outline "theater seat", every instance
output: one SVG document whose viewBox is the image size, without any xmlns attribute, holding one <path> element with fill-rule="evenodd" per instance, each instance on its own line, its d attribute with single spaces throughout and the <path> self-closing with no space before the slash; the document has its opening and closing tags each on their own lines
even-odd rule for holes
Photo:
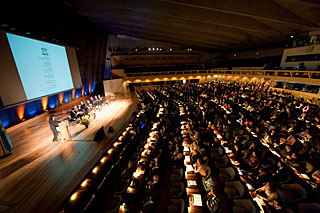
<svg viewBox="0 0 320 213">
<path fill-rule="evenodd" d="M 296 204 L 296 202 L 299 202 L 304 200 L 307 198 L 308 194 L 304 187 L 303 187 L 299 184 L 295 183 L 293 184 L 281 184 L 282 191 L 281 189 L 281 191 L 286 200 L 287 203 L 292 204 Z"/>
<path fill-rule="evenodd" d="M 228 157 L 225 155 L 222 156 L 217 158 L 215 158 L 214 165 L 215 168 L 219 168 L 227 166 L 228 162 Z"/>
<path fill-rule="evenodd" d="M 299 203 L 298 206 L 298 213 L 302 213 L 306 212 L 311 213 L 316 213 L 320 212 L 320 204 L 318 203 Z"/>
<path fill-rule="evenodd" d="M 106 209 L 105 213 L 114 213 L 118 212 L 120 206 L 122 202 L 122 196 L 118 195 L 115 195 L 110 202 L 107 209 Z"/>
<path fill-rule="evenodd" d="M 184 183 L 182 182 L 174 182 L 170 188 L 169 193 L 169 197 L 172 198 L 180 198 L 182 195 L 184 191 L 185 187 L 184 188 Z"/>
<path fill-rule="evenodd" d="M 237 213 L 256 213 L 257 211 L 255 206 L 251 200 L 247 199 L 234 199 L 233 202 L 234 202 L 234 206 L 232 208 L 232 212 Z"/>
<path fill-rule="evenodd" d="M 220 147 L 217 148 L 212 150 L 210 154 L 211 157 L 213 158 L 218 157 L 222 155 L 223 155 L 223 149 Z"/>
<path fill-rule="evenodd" d="M 235 174 L 236 174 L 233 168 L 232 167 L 229 167 L 225 168 L 220 168 L 219 172 L 218 176 L 219 174 L 219 178 L 224 184 L 224 182 L 233 180 L 235 178 Z"/>
<path fill-rule="evenodd" d="M 168 211 L 166 212 L 171 213 L 184 213 L 185 211 L 185 203 L 183 199 L 171 199 L 168 207 Z"/>
<path fill-rule="evenodd" d="M 172 175 L 171 173 L 170 180 L 172 182 L 176 182 L 180 181 L 183 177 L 183 169 L 175 169 L 174 173 Z"/>
<path fill-rule="evenodd" d="M 235 198 L 239 198 L 243 197 L 245 192 L 245 188 L 244 187 L 240 181 L 229 181 L 231 182 L 226 182 L 226 186 L 224 190 L 228 198 L 231 200 Z"/>
</svg>

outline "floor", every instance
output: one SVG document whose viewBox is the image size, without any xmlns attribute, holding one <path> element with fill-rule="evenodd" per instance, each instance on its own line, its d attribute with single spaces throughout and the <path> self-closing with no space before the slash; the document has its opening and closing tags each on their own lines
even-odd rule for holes
<svg viewBox="0 0 320 213">
<path fill-rule="evenodd" d="M 55 212 L 57 208 L 80 182 L 98 160 L 101 155 L 113 141 L 127 124 L 132 117 L 132 113 L 136 108 L 136 100 L 133 94 L 126 93 L 124 94 L 116 94 L 116 100 L 103 107 L 101 111 L 96 113 L 96 119 L 91 118 L 91 124 L 87 130 L 81 125 L 77 124 L 71 127 L 71 131 L 72 139 L 64 140 L 56 143 L 52 142 L 53 135 L 49 128 L 48 121 L 48 116 L 40 118 L 8 133 L 12 141 L 13 147 L 12 155 L 0 160 L 0 212 Z M 98 142 L 93 141 L 94 135 L 102 126 L 106 129 L 111 125 L 114 129 L 114 133 L 108 133 L 102 142 Z"/>
</svg>

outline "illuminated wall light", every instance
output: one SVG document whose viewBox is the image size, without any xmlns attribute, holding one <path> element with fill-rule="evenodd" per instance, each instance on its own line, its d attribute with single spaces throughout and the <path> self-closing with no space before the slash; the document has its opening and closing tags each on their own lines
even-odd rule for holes
<svg viewBox="0 0 320 213">
<path fill-rule="evenodd" d="M 85 187 L 87 185 L 88 181 L 87 179 L 85 180 L 81 183 L 81 187 Z"/>
<path fill-rule="evenodd" d="M 62 104 L 63 103 L 64 93 L 60 93 L 58 94 L 59 104 Z"/>
<path fill-rule="evenodd" d="M 75 96 L 75 89 L 73 89 L 72 92 L 72 97 L 74 100 Z"/>
<path fill-rule="evenodd" d="M 112 149 L 109 149 L 107 153 L 110 154 L 112 153 Z"/>
<path fill-rule="evenodd" d="M 103 157 L 100 161 L 102 164 L 106 162 L 105 161 L 107 160 L 107 157 Z"/>
<path fill-rule="evenodd" d="M 98 172 L 98 168 L 96 166 L 92 171 L 93 174 L 96 174 Z"/>
<path fill-rule="evenodd" d="M 235 53 L 232 55 L 235 57 L 238 55 Z"/>
<path fill-rule="evenodd" d="M 151 51 L 151 48 L 148 48 L 149 51 Z"/>
<path fill-rule="evenodd" d="M 159 49 L 160 48 L 156 48 L 157 52 Z"/>
<path fill-rule="evenodd" d="M 27 113 L 28 116 L 33 117 L 35 115 L 36 115 L 37 110 L 35 104 L 36 103 L 31 102 L 31 103 L 26 105 L 26 109 L 25 109 Z"/>
<path fill-rule="evenodd" d="M 153 52 L 155 49 L 156 48 L 152 48 Z"/>
<path fill-rule="evenodd" d="M 169 49 L 170 53 L 173 49 L 171 48 Z"/>
<path fill-rule="evenodd" d="M 91 88 L 91 93 L 95 91 L 95 83 L 92 83 Z"/>
<path fill-rule="evenodd" d="M 77 197 L 78 193 L 76 191 L 70 198 L 71 201 L 73 201 L 77 199 Z"/>
<path fill-rule="evenodd" d="M 25 105 L 23 104 L 24 105 L 20 105 L 16 108 L 17 114 L 20 120 L 22 120 L 24 116 L 25 109 Z"/>
</svg>

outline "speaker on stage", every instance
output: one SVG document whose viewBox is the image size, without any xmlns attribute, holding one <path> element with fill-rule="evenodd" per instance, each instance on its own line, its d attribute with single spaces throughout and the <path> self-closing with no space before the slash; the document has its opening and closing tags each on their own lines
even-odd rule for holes
<svg viewBox="0 0 320 213">
<path fill-rule="evenodd" d="M 94 141 L 98 142 L 102 141 L 105 136 L 106 136 L 104 130 L 103 125 L 97 132 L 95 135 L 94 140 Z"/>
<path fill-rule="evenodd" d="M 108 133 L 112 133 L 113 131 L 113 127 L 111 126 L 109 126 L 108 131 Z"/>
</svg>

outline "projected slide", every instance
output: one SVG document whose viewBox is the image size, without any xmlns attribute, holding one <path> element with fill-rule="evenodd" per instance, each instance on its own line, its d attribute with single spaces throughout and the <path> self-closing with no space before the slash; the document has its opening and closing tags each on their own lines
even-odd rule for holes
<svg viewBox="0 0 320 213">
<path fill-rule="evenodd" d="M 70 70 L 66 51 L 65 47 L 53 44 L 16 35 L 8 33 L 6 33 L 14 60 L 25 92 L 28 100 L 34 99 L 67 90 L 73 89 L 74 87 Z"/>
</svg>

